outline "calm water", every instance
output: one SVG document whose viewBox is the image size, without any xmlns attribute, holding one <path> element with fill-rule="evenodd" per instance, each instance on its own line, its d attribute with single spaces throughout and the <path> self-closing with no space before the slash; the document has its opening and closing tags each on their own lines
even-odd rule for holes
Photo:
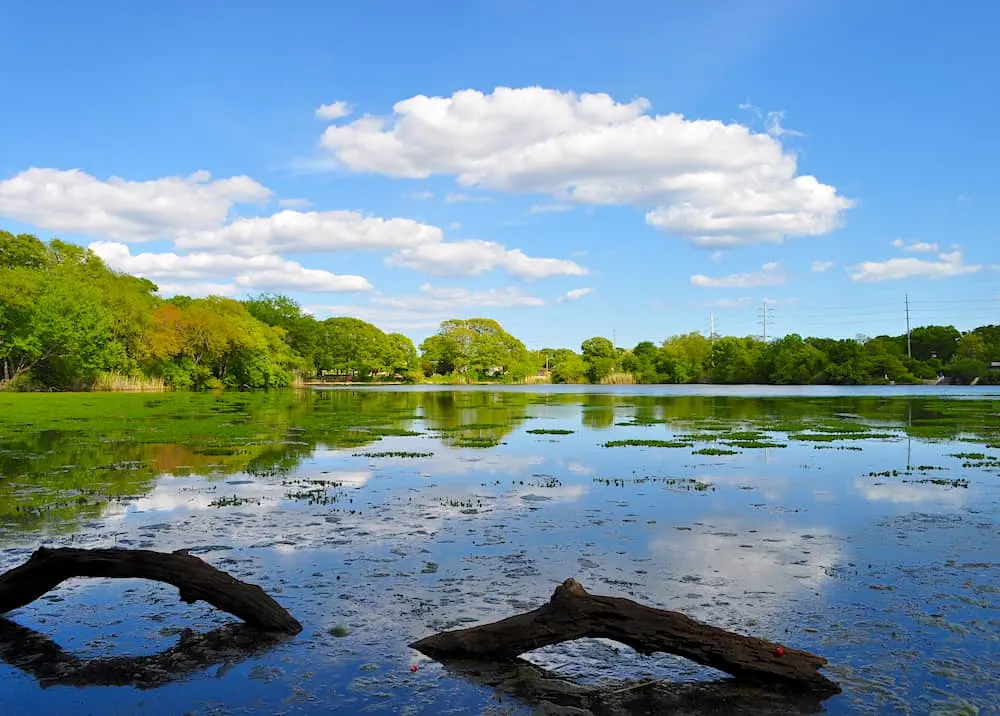
<svg viewBox="0 0 1000 716">
<path fill-rule="evenodd" d="M 171 587 L 139 581 L 74 580 L 0 623 L 0 713 L 532 713 L 526 703 L 421 657 L 405 645 L 434 631 L 498 619 L 543 604 L 560 581 L 573 575 L 593 592 L 624 596 L 824 655 L 845 692 L 823 703 L 828 713 L 996 713 L 1000 686 L 1000 395 L 986 390 L 876 389 L 655 388 L 633 386 L 604 390 L 324 390 L 297 394 L 0 396 L 0 570 L 16 566 L 40 545 L 186 549 L 241 578 L 261 584 L 302 622 L 306 631 L 293 639 L 222 648 L 182 639 L 181 630 L 209 633 L 233 621 L 204 604 L 184 605 Z M 676 681 L 714 681 L 724 676 L 668 656 L 642 658 L 610 642 L 582 641 L 532 653 L 531 661 L 581 683 L 597 684 L 652 677 Z M 606 442 L 665 440 L 676 447 L 605 446 Z"/>
</svg>

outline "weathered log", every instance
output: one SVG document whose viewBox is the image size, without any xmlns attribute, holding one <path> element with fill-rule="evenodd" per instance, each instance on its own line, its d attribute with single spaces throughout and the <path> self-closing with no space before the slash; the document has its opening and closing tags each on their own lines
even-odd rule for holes
<svg viewBox="0 0 1000 716">
<path fill-rule="evenodd" d="M 828 662 L 823 657 L 761 639 L 742 635 L 696 621 L 683 614 L 645 606 L 624 598 L 588 594 L 576 580 L 569 579 L 559 586 L 548 603 L 538 609 L 486 625 L 438 633 L 412 643 L 411 647 L 432 658 L 509 661 L 526 652 L 546 646 L 582 638 L 606 638 L 622 643 L 645 655 L 662 652 L 678 655 L 737 677 L 765 684 L 838 692 L 840 687 L 817 671 Z"/>
<path fill-rule="evenodd" d="M 25 606 L 51 590 L 67 579 L 78 577 L 113 578 L 140 578 L 168 583 L 178 588 L 180 599 L 188 604 L 202 600 L 262 630 L 296 634 L 302 631 L 302 625 L 257 585 L 241 581 L 183 550 L 167 553 L 146 550 L 51 548 L 36 549 L 26 563 L 0 574 L 0 614 Z"/>
<path fill-rule="evenodd" d="M 0 660 L 34 677 L 42 689 L 57 686 L 87 687 L 92 686 L 130 686 L 141 690 L 158 688 L 187 678 L 214 665 L 223 665 L 228 668 L 250 657 L 264 653 L 290 637 L 284 634 L 262 631 L 243 623 L 233 623 L 205 633 L 197 633 L 187 628 L 180 634 L 177 644 L 157 654 L 138 656 L 120 656 L 83 659 L 69 653 L 45 635 L 0 617 Z"/>
</svg>

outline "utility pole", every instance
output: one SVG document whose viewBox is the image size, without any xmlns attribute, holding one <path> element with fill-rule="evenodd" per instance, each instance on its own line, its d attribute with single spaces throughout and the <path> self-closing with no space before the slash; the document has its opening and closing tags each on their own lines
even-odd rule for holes
<svg viewBox="0 0 1000 716">
<path fill-rule="evenodd" d="M 910 306 L 908 298 L 908 294 L 904 294 L 905 309 L 906 315 L 907 348 L 907 352 L 908 358 L 912 358 L 911 338 L 910 319 Z"/>
<path fill-rule="evenodd" d="M 710 341 L 713 343 L 716 337 L 715 322 L 715 316 L 714 312 L 710 312 Z"/>
<path fill-rule="evenodd" d="M 758 320 L 762 325 L 762 339 L 765 344 L 768 340 L 767 329 L 768 331 L 768 326 L 772 321 L 770 314 L 768 302 L 764 300 L 760 309 L 759 310 L 759 316 Z"/>
</svg>

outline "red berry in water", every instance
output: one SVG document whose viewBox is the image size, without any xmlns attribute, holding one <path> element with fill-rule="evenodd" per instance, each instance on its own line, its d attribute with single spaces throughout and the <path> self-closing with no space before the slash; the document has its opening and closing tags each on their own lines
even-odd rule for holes
<svg viewBox="0 0 1000 716">
<path fill-rule="evenodd" d="M 775 648 L 775 655 L 780 657 L 784 655 L 785 651 L 783 647 L 779 646 Z"/>
<path fill-rule="evenodd" d="M 410 670 L 411 672 L 415 672 L 418 671 L 418 665 L 414 664 L 410 666 Z"/>
</svg>

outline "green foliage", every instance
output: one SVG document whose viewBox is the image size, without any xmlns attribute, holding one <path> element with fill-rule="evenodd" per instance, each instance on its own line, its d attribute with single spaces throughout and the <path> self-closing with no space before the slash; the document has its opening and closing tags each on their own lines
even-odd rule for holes
<svg viewBox="0 0 1000 716">
<path fill-rule="evenodd" d="M 304 312 L 295 299 L 264 293 L 242 301 L 219 297 L 162 299 L 152 281 L 112 271 L 90 250 L 54 238 L 46 244 L 33 236 L 0 231 L 0 388 L 11 390 L 52 389 L 84 390 L 100 385 L 167 386 L 174 389 L 279 388 L 324 372 L 346 380 L 428 381 L 437 383 L 520 382 L 547 366 L 553 383 L 600 382 L 766 384 L 829 384 L 852 385 L 920 382 L 946 377 L 958 383 L 1000 383 L 1000 369 L 990 367 L 1000 360 L 1000 325 L 987 325 L 962 333 L 952 326 L 923 326 L 905 335 L 850 339 L 806 338 L 793 334 L 768 342 L 752 337 L 723 337 L 712 340 L 696 332 L 671 337 L 659 344 L 643 340 L 630 351 L 618 348 L 605 337 L 587 338 L 577 352 L 559 347 L 532 351 L 491 318 L 449 319 L 417 349 L 406 335 L 385 332 L 358 318 L 334 317 L 321 321 Z"/>
<path fill-rule="evenodd" d="M 594 337 L 586 340 L 581 344 L 581 350 L 583 361 L 586 365 L 585 374 L 588 380 L 593 383 L 598 383 L 616 370 L 620 355 L 610 340 L 603 337 Z"/>
<path fill-rule="evenodd" d="M 497 379 L 512 381 L 521 380 L 531 372 L 535 362 L 522 342 L 508 333 L 495 320 L 483 318 L 473 318 L 465 320 L 454 319 L 442 322 L 438 332 L 425 340 L 420 347 L 425 372 L 430 375 L 457 375 L 476 380 Z"/>
</svg>

